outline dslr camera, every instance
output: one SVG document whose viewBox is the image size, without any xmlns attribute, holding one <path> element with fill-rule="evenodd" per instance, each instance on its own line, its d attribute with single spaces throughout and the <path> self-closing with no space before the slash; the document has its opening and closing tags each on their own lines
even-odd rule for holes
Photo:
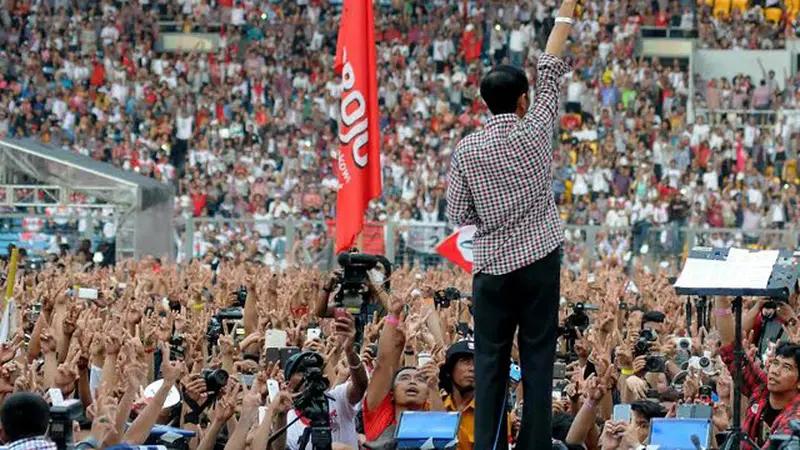
<svg viewBox="0 0 800 450">
<path fill-rule="evenodd" d="M 222 369 L 215 369 L 207 368 L 202 370 L 200 374 L 205 382 L 207 392 L 214 394 L 218 394 L 227 384 L 229 377 L 228 372 Z"/>
<path fill-rule="evenodd" d="M 650 354 L 652 342 L 657 341 L 658 335 L 656 331 L 645 327 L 640 333 L 639 338 L 634 346 L 634 357 L 645 356 L 646 366 L 645 371 L 655 373 L 662 373 L 666 371 L 666 360 L 663 356 Z"/>
<path fill-rule="evenodd" d="M 380 264 L 385 280 L 391 276 L 391 263 L 384 256 L 352 252 L 354 253 L 341 253 L 338 257 L 338 263 L 344 269 L 336 284 L 339 288 L 334 300 L 336 308 L 344 308 L 353 315 L 361 314 L 363 306 L 370 304 L 367 273 Z M 388 281 L 385 286 L 388 288 Z"/>
</svg>

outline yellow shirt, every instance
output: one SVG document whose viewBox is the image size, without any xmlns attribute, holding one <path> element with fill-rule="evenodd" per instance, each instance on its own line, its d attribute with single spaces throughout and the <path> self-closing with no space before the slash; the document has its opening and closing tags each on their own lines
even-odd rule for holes
<svg viewBox="0 0 800 450">
<path fill-rule="evenodd" d="M 459 412 L 461 413 L 458 435 L 459 442 L 458 447 L 459 450 L 474 450 L 475 434 L 474 422 L 475 402 L 474 397 L 467 406 Z M 447 396 L 444 401 L 444 404 L 447 411 L 454 412 L 459 411 L 459 409 L 454 403 L 451 396 Z"/>
</svg>

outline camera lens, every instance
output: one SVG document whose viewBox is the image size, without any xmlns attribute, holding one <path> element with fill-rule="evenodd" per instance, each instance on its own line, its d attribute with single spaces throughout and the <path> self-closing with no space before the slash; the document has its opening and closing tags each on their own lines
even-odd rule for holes
<svg viewBox="0 0 800 450">
<path fill-rule="evenodd" d="M 710 366 L 711 362 L 709 358 L 704 356 L 702 357 L 700 357 L 699 362 L 700 367 L 705 368 Z"/>
<path fill-rule="evenodd" d="M 679 342 L 680 349 L 689 349 L 691 344 L 690 341 L 683 339 Z"/>
<path fill-rule="evenodd" d="M 229 378 L 229 374 L 225 370 L 221 369 L 204 369 L 201 374 L 206 384 L 206 389 L 210 392 L 217 392 L 223 388 L 227 383 Z"/>
</svg>

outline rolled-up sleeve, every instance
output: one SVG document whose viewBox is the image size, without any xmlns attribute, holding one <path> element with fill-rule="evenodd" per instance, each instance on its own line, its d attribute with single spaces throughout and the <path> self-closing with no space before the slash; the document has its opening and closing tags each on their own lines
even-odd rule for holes
<svg viewBox="0 0 800 450">
<path fill-rule="evenodd" d="M 756 392 L 761 389 L 766 389 L 768 378 L 766 373 L 757 366 L 746 353 L 743 357 L 743 395 L 750 397 Z M 719 349 L 719 354 L 731 374 L 734 374 L 736 368 L 735 364 L 734 349 L 732 343 Z"/>
<path fill-rule="evenodd" d="M 537 77 L 533 103 L 521 122 L 519 131 L 529 151 L 533 152 L 532 157 L 538 163 L 550 165 L 552 159 L 551 143 L 559 108 L 559 96 L 561 89 L 564 75 L 571 70 L 570 66 L 561 59 L 551 54 L 545 53 L 539 57 L 537 68 Z"/>
<path fill-rule="evenodd" d="M 468 184 L 462 173 L 458 161 L 456 152 L 451 160 L 451 164 L 448 173 L 448 184 L 446 196 L 446 214 L 449 221 L 454 224 L 460 226 L 478 224 L 478 216 L 475 208 L 473 196 Z"/>
</svg>

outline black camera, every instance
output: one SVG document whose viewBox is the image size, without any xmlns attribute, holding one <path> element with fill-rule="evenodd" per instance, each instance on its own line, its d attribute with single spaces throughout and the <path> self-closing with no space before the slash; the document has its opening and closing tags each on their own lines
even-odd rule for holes
<svg viewBox="0 0 800 450">
<path fill-rule="evenodd" d="M 666 360 L 663 356 L 657 355 L 650 355 L 645 357 L 645 371 L 652 373 L 666 373 Z"/>
<path fill-rule="evenodd" d="M 202 370 L 200 374 L 205 382 L 207 391 L 211 393 L 217 393 L 227 385 L 229 377 L 228 372 L 222 369 L 211 369 L 207 368 Z"/>
<path fill-rule="evenodd" d="M 594 311 L 599 310 L 599 307 L 590 304 L 586 304 L 582 302 L 578 302 L 572 306 L 573 312 L 566 320 L 564 328 L 573 332 L 575 328 L 582 330 L 588 329 L 590 322 L 589 316 L 586 313 L 586 311 Z"/>
<path fill-rule="evenodd" d="M 50 416 L 49 437 L 56 445 L 59 450 L 64 450 L 72 447 L 73 439 L 73 422 L 79 419 L 84 415 L 82 402 L 76 400 L 70 400 L 59 406 L 52 406 L 50 409 Z"/>
<path fill-rule="evenodd" d="M 634 345 L 634 356 L 641 356 L 646 354 L 650 351 L 651 343 L 657 341 L 658 337 L 657 333 L 653 330 L 646 328 L 640 332 L 639 337 L 637 341 Z"/>
<path fill-rule="evenodd" d="M 447 289 L 435 291 L 433 299 L 436 307 L 445 308 L 449 308 L 453 301 L 457 301 L 461 298 L 461 294 L 459 290 L 454 287 L 448 287 Z"/>
<path fill-rule="evenodd" d="M 343 253 L 338 256 L 338 262 L 343 269 L 343 273 L 338 282 L 339 288 L 334 300 L 337 308 L 345 307 L 352 314 L 359 314 L 365 304 L 369 304 L 368 282 L 367 273 L 378 265 L 382 265 L 385 280 L 391 276 L 391 264 L 384 256 L 359 253 Z"/>
<path fill-rule="evenodd" d="M 772 300 L 768 300 L 762 305 L 762 309 L 777 309 L 778 307 L 778 305 L 776 301 Z"/>
<path fill-rule="evenodd" d="M 236 302 L 234 306 L 241 308 L 244 308 L 248 295 L 248 291 L 246 286 L 241 285 L 235 293 Z"/>
<path fill-rule="evenodd" d="M 310 422 L 310 426 L 306 429 L 300 439 L 300 448 L 305 448 L 310 438 L 313 448 L 330 448 L 332 441 L 329 410 L 329 396 L 325 395 L 330 385 L 323 372 L 324 360 L 322 356 L 313 352 L 303 352 L 295 364 L 297 369 L 291 371 L 295 373 L 301 373 L 303 377 L 303 389 L 293 402 L 295 408 L 300 411 L 302 416 Z"/>
</svg>

